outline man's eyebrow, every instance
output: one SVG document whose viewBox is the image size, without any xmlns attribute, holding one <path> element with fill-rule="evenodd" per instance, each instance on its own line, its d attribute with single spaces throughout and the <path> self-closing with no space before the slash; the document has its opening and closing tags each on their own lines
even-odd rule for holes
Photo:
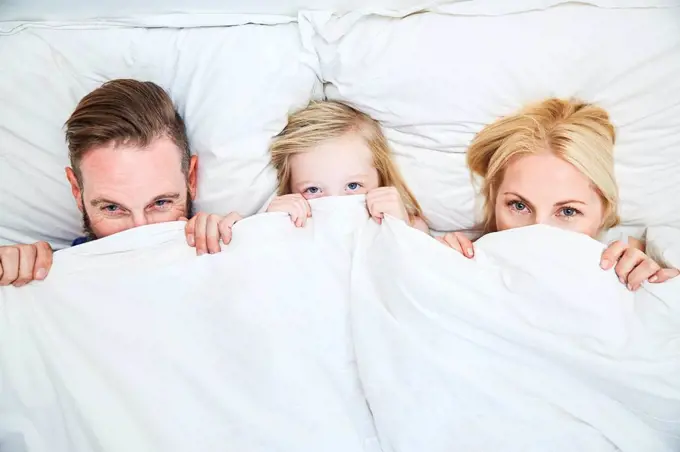
<svg viewBox="0 0 680 452">
<path fill-rule="evenodd" d="M 120 206 L 125 208 L 126 207 L 119 202 L 103 197 L 93 199 L 90 203 L 93 207 L 96 207 L 103 204 L 112 204 Z M 175 200 L 180 198 L 180 194 L 175 192 L 164 193 L 159 195 L 155 197 L 150 201 L 146 204 L 151 204 L 162 199 L 170 199 Z"/>
<path fill-rule="evenodd" d="M 95 207 L 102 204 L 109 204 L 120 205 L 120 203 L 108 199 L 103 197 L 99 197 L 101 198 L 96 198 L 92 200 L 91 200 L 90 204 L 94 207 Z"/>
<path fill-rule="evenodd" d="M 151 204 L 157 201 L 164 199 L 169 199 L 176 200 L 180 198 L 182 196 L 178 193 L 174 192 L 169 192 L 157 196 L 152 199 L 148 204 Z"/>
</svg>

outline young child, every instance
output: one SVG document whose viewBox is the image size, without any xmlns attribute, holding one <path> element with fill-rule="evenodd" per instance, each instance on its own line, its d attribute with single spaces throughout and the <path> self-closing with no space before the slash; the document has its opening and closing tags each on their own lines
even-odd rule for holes
<svg viewBox="0 0 680 452">
<path fill-rule="evenodd" d="M 274 139 L 270 147 L 272 163 L 277 172 L 278 182 L 278 195 L 267 208 L 267 212 L 287 212 L 297 227 L 303 227 L 311 213 L 308 200 L 322 197 L 366 194 L 367 209 L 371 217 L 380 223 L 386 214 L 405 221 L 411 226 L 429 234 L 429 228 L 424 220 L 420 206 L 404 181 L 392 159 L 392 153 L 378 122 L 367 115 L 343 103 L 336 101 L 316 101 L 289 116 L 288 124 Z"/>
</svg>

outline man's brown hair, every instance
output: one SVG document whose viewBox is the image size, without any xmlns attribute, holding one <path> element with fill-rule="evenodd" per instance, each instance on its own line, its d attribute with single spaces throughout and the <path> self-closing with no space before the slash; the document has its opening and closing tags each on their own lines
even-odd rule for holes
<svg viewBox="0 0 680 452">
<path fill-rule="evenodd" d="M 78 104 L 75 110 L 66 122 L 66 140 L 68 144 L 70 163 L 79 183 L 82 187 L 82 176 L 80 170 L 80 163 L 85 154 L 95 146 L 102 146 L 114 141 L 115 145 L 129 144 L 145 147 L 157 138 L 164 137 L 170 138 L 179 148 L 182 154 L 182 170 L 188 178 L 190 159 L 190 150 L 184 122 L 167 93 L 159 86 L 152 82 L 144 82 L 131 79 L 118 79 L 107 82 L 84 97 Z"/>
</svg>

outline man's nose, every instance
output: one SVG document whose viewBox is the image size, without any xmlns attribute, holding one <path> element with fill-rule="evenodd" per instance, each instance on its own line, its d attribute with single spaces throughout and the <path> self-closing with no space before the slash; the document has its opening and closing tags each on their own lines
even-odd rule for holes
<svg viewBox="0 0 680 452">
<path fill-rule="evenodd" d="M 133 214 L 133 219 L 134 227 L 144 226 L 145 225 L 150 224 L 150 222 L 147 216 L 144 212 L 139 212 L 141 213 L 137 213 Z"/>
</svg>

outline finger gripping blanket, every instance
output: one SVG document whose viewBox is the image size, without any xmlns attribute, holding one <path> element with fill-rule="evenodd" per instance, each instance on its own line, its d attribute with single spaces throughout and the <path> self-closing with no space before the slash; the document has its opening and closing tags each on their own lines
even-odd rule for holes
<svg viewBox="0 0 680 452">
<path fill-rule="evenodd" d="M 476 258 L 471 261 L 392 217 L 379 225 L 368 218 L 363 196 L 312 200 L 313 217 L 305 228 L 295 228 L 285 214 L 262 214 L 235 224 L 233 241 L 218 254 L 198 257 L 185 243 L 182 222 L 143 227 L 57 253 L 48 279 L 20 288 L 0 288 L 0 450 L 41 452 L 120 451 L 410 451 L 670 451 L 679 446 L 680 426 L 680 288 L 676 280 L 629 293 L 613 274 L 598 267 L 602 245 L 586 237 L 537 225 L 487 236 L 476 243 Z"/>
</svg>

